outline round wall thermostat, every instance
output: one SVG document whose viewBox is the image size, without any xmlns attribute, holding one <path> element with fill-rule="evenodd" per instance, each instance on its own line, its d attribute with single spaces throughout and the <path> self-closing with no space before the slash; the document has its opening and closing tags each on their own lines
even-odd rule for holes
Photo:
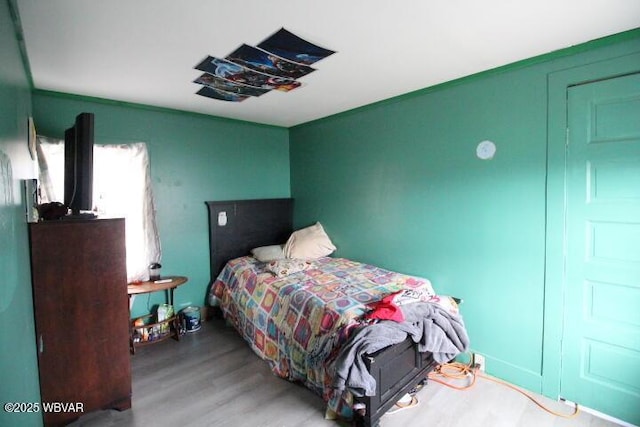
<svg viewBox="0 0 640 427">
<path fill-rule="evenodd" d="M 485 160 L 493 158 L 495 154 L 496 150 L 496 146 L 494 142 L 486 140 L 479 143 L 476 150 L 476 154 L 478 158 Z"/>
</svg>

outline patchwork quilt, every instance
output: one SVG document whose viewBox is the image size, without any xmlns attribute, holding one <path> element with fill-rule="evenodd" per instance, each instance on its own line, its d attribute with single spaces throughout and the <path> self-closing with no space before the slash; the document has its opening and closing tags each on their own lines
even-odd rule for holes
<svg viewBox="0 0 640 427">
<path fill-rule="evenodd" d="M 212 292 L 218 299 L 225 318 L 231 322 L 258 355 L 268 362 L 276 375 L 303 384 L 323 397 L 328 404 L 328 409 L 339 414 L 350 411 L 342 396 L 334 396 L 330 366 L 353 327 L 360 325 L 368 305 L 403 289 L 411 289 L 434 295 L 431 283 L 426 279 L 406 275 L 346 259 L 327 257 L 305 261 L 293 268 L 289 266 L 285 269 L 259 262 L 255 258 L 247 256 L 229 261 L 212 287 Z"/>
</svg>

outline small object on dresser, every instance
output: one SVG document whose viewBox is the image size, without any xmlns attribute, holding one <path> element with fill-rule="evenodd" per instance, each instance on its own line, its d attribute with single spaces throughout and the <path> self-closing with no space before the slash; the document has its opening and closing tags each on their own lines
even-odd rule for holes
<svg viewBox="0 0 640 427">
<path fill-rule="evenodd" d="M 63 204 L 59 202 L 53 202 L 49 203 L 45 203 L 38 206 L 37 209 L 39 213 L 40 219 L 45 220 L 58 220 L 63 218 L 67 215 L 68 211 L 67 207 Z"/>
</svg>

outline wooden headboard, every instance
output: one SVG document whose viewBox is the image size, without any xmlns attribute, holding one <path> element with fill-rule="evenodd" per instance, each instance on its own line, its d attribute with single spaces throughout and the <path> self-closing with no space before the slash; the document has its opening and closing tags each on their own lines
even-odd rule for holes
<svg viewBox="0 0 640 427">
<path fill-rule="evenodd" d="M 211 283 L 213 283 L 226 263 L 231 259 L 250 254 L 251 249 L 260 246 L 285 243 L 292 231 L 293 215 L 293 199 L 289 198 L 273 199 L 238 200 L 224 201 L 209 201 L 205 202 L 208 207 L 209 213 L 210 268 L 211 276 Z M 226 215 L 226 225 L 219 225 L 219 218 L 223 219 Z"/>
</svg>

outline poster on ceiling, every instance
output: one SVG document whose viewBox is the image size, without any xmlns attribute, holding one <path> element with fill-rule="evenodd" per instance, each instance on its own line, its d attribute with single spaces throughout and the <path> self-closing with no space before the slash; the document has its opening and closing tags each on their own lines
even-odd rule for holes
<svg viewBox="0 0 640 427">
<path fill-rule="evenodd" d="M 213 74 L 203 73 L 202 75 L 192 82 L 227 92 L 251 96 L 260 96 L 270 91 L 272 89 L 265 89 L 241 84 L 212 75 Z"/>
<path fill-rule="evenodd" d="M 287 78 L 298 79 L 316 70 L 310 66 L 290 61 L 274 54 L 255 47 L 244 44 L 227 56 L 226 59 L 233 62 L 244 66 L 253 70 L 272 75 Z"/>
<path fill-rule="evenodd" d="M 209 56 L 194 68 L 218 77 L 238 83 L 265 89 L 274 89 L 280 91 L 287 92 L 301 86 L 300 82 L 289 78 L 279 77 L 266 74 L 243 67 L 243 66 L 227 60 Z"/>
<path fill-rule="evenodd" d="M 301 64 L 310 65 L 335 53 L 336 52 L 316 45 L 303 39 L 283 28 L 282 28 L 256 46 L 262 49 L 278 56 Z"/>
<path fill-rule="evenodd" d="M 249 96 L 232 93 L 213 88 L 208 86 L 205 86 L 196 92 L 196 94 L 206 97 L 225 101 L 234 102 L 241 102 L 250 97 Z"/>
</svg>

